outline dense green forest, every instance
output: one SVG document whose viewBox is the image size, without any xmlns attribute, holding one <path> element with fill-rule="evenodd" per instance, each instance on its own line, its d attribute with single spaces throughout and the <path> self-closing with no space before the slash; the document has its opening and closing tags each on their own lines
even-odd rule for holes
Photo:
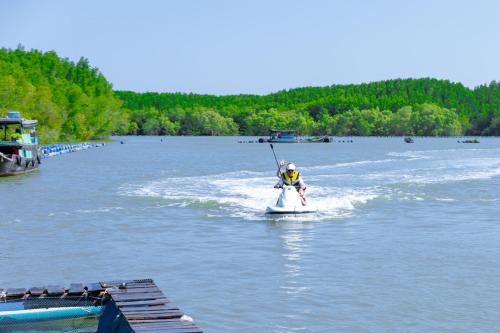
<svg viewBox="0 0 500 333">
<path fill-rule="evenodd" d="M 109 134 L 128 124 L 128 115 L 122 112 L 120 100 L 114 97 L 111 85 L 97 69 L 90 66 L 87 59 L 82 58 L 76 63 L 58 57 L 55 52 L 49 52 L 43 53 L 35 50 L 27 52 L 19 46 L 17 50 L 0 49 L 0 116 L 5 116 L 8 110 L 14 110 L 21 111 L 23 117 L 36 119 L 40 122 L 37 130 L 42 142 L 77 141 L 108 138 Z"/>
<path fill-rule="evenodd" d="M 263 96 L 249 95 L 219 96 L 173 93 L 138 93 L 127 91 L 116 91 L 115 95 L 124 101 L 124 108 L 128 109 L 131 116 L 131 124 L 126 133 L 151 134 L 222 135 L 226 134 L 265 135 L 270 128 L 295 129 L 306 135 L 445 135 L 500 135 L 500 83 L 495 82 L 472 89 L 448 81 L 425 78 L 421 79 L 400 79 L 354 85 L 335 85 L 328 87 L 309 87 L 287 90 Z M 217 121 L 210 122 L 209 114 L 220 115 Z"/>
<path fill-rule="evenodd" d="M 110 134 L 163 135 L 266 135 L 270 128 L 296 129 L 303 135 L 500 135 L 500 83 L 495 82 L 470 89 L 458 83 L 428 78 L 416 79 L 399 79 L 362 84 L 336 85 L 325 87 L 307 87 L 281 91 L 263 96 L 249 95 L 216 96 L 210 95 L 175 93 L 139 93 L 128 91 L 113 91 L 112 86 L 98 70 L 90 65 L 88 59 L 82 58 L 76 63 L 59 58 L 55 52 L 26 51 L 19 47 L 15 50 L 0 49 L 0 115 L 5 115 L 8 110 L 20 110 L 24 117 L 38 119 L 40 124 L 38 130 L 43 142 L 72 141 L 106 138 Z"/>
</svg>

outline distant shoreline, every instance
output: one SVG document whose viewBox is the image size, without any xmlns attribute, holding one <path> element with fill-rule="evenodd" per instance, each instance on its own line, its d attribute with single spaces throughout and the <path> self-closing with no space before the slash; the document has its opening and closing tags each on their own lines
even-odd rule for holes
<svg viewBox="0 0 500 333">
<path fill-rule="evenodd" d="M 396 136 L 403 135 L 453 137 L 462 136 L 491 136 L 500 135 L 500 82 L 493 81 L 489 84 L 470 89 L 458 83 L 430 78 L 416 78 L 396 79 L 366 83 L 297 88 L 279 91 L 268 95 L 234 95 L 220 96 L 197 94 L 120 91 L 114 90 L 112 85 L 98 69 L 91 67 L 88 59 L 82 57 L 77 63 L 59 57 L 55 52 L 26 51 L 21 48 L 16 50 L 0 49 L 0 65 L 6 74 L 3 83 L 6 92 L 16 92 L 0 95 L 0 116 L 10 110 L 20 111 L 27 119 L 39 120 L 38 131 L 41 142 L 80 142 L 106 137 L 112 133 L 123 135 L 161 135 L 228 136 L 240 135 L 266 136 L 270 128 L 293 129 L 306 135 L 351 136 Z"/>
</svg>

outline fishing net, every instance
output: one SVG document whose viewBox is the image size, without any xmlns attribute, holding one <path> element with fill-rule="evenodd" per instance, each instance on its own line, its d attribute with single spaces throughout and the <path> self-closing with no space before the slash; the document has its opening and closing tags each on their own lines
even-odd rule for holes
<svg viewBox="0 0 500 333">
<path fill-rule="evenodd" d="M 99 317 L 104 310 L 103 298 L 84 296 L 72 297 L 68 296 L 62 297 L 28 297 L 23 299 L 7 300 L 0 300 L 0 333 L 4 333 L 27 332 L 31 333 L 38 332 L 78 332 L 80 333 L 97 332 L 98 322 Z"/>
</svg>

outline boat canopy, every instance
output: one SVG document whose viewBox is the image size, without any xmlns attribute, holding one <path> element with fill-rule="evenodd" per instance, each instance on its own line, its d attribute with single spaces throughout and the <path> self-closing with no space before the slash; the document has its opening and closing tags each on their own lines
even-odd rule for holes
<svg viewBox="0 0 500 333">
<path fill-rule="evenodd" d="M 274 129 L 270 129 L 270 133 L 273 134 L 279 133 L 282 134 L 294 134 L 298 131 L 294 130 L 282 130 Z"/>
<path fill-rule="evenodd" d="M 33 128 L 37 126 L 38 122 L 37 120 L 30 120 L 18 118 L 0 118 L 0 126 L 7 125 L 20 125 L 24 128 Z"/>
</svg>

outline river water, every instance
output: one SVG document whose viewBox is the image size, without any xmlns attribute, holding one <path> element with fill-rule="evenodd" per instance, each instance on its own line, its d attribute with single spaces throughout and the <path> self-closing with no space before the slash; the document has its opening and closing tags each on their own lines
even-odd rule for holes
<svg viewBox="0 0 500 333">
<path fill-rule="evenodd" d="M 274 157 L 268 144 L 244 144 L 234 137 L 126 137 L 103 147 L 45 159 L 40 170 L 30 175 L 0 179 L 0 287 L 25 287 L 134 278 L 152 278 L 173 302 L 194 319 L 205 332 L 494 332 L 500 324 L 500 138 L 481 138 L 481 144 L 458 143 L 456 138 L 416 138 L 414 144 L 405 144 L 401 138 L 339 138 L 328 144 L 274 144 L 278 158 L 295 161 L 308 185 L 308 200 L 319 208 L 318 214 L 297 218 L 285 217 L 270 219 L 262 213 L 277 197 Z"/>
</svg>

